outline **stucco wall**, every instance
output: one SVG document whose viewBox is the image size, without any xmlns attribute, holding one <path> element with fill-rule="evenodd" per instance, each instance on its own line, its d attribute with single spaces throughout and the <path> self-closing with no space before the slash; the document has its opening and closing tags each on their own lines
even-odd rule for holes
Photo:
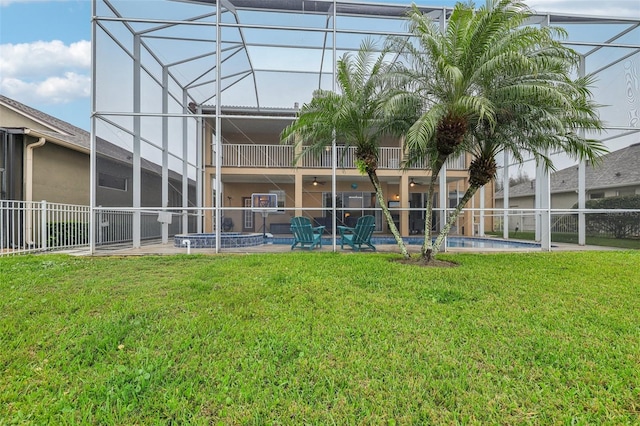
<svg viewBox="0 0 640 426">
<path fill-rule="evenodd" d="M 111 207 L 115 206 L 124 207 L 128 207 L 132 206 L 133 200 L 133 173 L 131 165 L 127 165 L 107 158 L 102 157 L 97 159 L 97 167 L 98 173 L 104 173 L 121 178 L 127 179 L 127 190 L 123 190 L 99 186 L 99 184 L 96 189 L 96 204 L 103 207 Z M 141 176 L 141 203 L 142 207 L 160 207 L 162 204 L 162 181 L 160 175 L 146 171 L 142 171 Z M 182 205 L 182 194 L 181 196 L 182 185 L 181 181 L 169 178 L 168 198 L 169 200 L 168 207 L 177 207 Z M 191 203 L 195 203 L 195 190 L 194 185 L 190 185 L 189 190 L 189 199 Z"/>
<path fill-rule="evenodd" d="M 89 159 L 88 155 L 47 142 L 41 147 L 33 149 L 33 201 L 45 200 L 52 202 L 85 205 L 89 205 Z"/>
</svg>

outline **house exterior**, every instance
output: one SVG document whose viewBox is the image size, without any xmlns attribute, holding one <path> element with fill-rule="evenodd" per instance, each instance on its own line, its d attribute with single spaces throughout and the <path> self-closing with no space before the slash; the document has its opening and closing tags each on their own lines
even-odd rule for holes
<svg viewBox="0 0 640 426">
<path fill-rule="evenodd" d="M 289 233 L 289 219 L 295 215 L 306 215 L 331 230 L 332 184 L 331 150 L 319 157 L 306 156 L 295 162 L 296 153 L 293 146 L 280 144 L 280 132 L 296 118 L 297 108 L 256 110 L 227 107 L 223 122 L 221 163 L 222 189 L 221 199 L 224 210 L 226 229 L 241 232 L 262 232 L 262 214 L 251 211 L 251 195 L 255 193 L 278 194 L 279 211 L 265 218 L 266 231 L 276 234 Z M 9 200 L 89 205 L 89 174 L 90 134 L 84 130 L 4 96 L 0 96 L 0 133 L 2 137 L 0 160 L 2 167 L 2 199 Z M 405 172 L 401 168 L 403 147 L 401 141 L 390 139 L 384 141 L 380 153 L 378 172 L 389 207 L 405 209 L 392 212 L 402 235 L 424 234 L 424 205 L 430 171 L 417 167 Z M 361 175 L 354 164 L 354 149 L 337 146 L 336 197 L 337 221 L 338 225 L 353 225 L 359 216 L 370 214 L 376 216 L 376 232 L 388 232 L 368 177 Z M 131 206 L 132 192 L 131 152 L 101 139 L 97 143 L 96 206 Z M 216 169 L 214 120 L 204 120 L 203 131 L 204 173 L 203 197 L 205 207 L 213 207 Z M 467 187 L 467 158 L 461 157 L 448 162 L 446 174 L 446 205 L 450 208 L 455 206 Z M 143 179 L 147 188 L 142 194 L 142 206 L 157 207 L 161 205 L 160 188 L 161 168 L 156 164 L 143 160 Z M 181 176 L 171 171 L 169 190 L 169 207 L 181 207 Z M 454 232 L 469 235 L 473 234 L 474 218 L 470 212 L 460 218 Z M 204 232 L 214 230 L 214 214 L 204 213 Z M 190 206 L 195 206 L 195 186 L 191 180 L 189 187 Z M 435 202 L 436 209 L 442 204 L 443 196 L 438 187 Z M 485 206 L 491 207 L 491 191 L 486 191 Z M 436 213 L 434 230 L 438 230 L 440 217 Z M 203 106 L 203 112 L 213 112 L 211 107 Z M 474 201 L 476 207 L 480 205 L 478 193 Z"/>
<path fill-rule="evenodd" d="M 640 194 L 640 143 L 635 143 L 625 148 L 614 151 L 602 156 L 599 163 L 595 165 L 586 163 L 586 200 Z M 551 209 L 571 209 L 578 201 L 578 165 L 553 172 L 550 176 L 551 202 Z M 526 210 L 535 208 L 535 180 L 531 180 L 509 187 L 509 208 L 517 210 Z M 510 227 L 513 231 L 517 225 L 521 231 L 531 229 L 534 225 L 534 220 L 532 214 L 521 220 L 510 221 Z M 504 204 L 504 193 L 502 190 L 495 193 L 495 208 L 502 208 Z"/>
<path fill-rule="evenodd" d="M 75 234 L 75 241 L 87 241 L 90 198 L 90 134 L 84 130 L 0 94 L 0 196 L 2 211 L 0 217 L 0 248 L 36 248 L 48 243 L 55 232 L 57 236 L 71 232 Z M 96 158 L 96 180 L 95 197 L 97 205 L 105 208 L 130 205 L 133 197 L 131 152 L 100 138 Z M 106 244 L 130 241 L 133 235 L 132 214 L 119 211 L 102 210 L 96 217 L 96 244 Z M 144 159 L 141 163 L 141 175 L 148 189 L 141 195 L 143 206 L 161 206 L 162 167 Z M 140 222 L 142 229 L 141 237 L 147 239 L 164 236 L 157 212 L 142 215 Z M 168 207 L 182 206 L 182 177 L 173 171 L 168 176 Z M 176 220 L 165 227 L 169 233 L 179 233 L 185 225 Z M 188 204 L 195 205 L 195 183 L 188 180 Z M 48 239 L 44 235 L 43 226 L 48 227 Z"/>
<path fill-rule="evenodd" d="M 235 231 L 252 232 L 288 233 L 291 216 L 302 215 L 310 217 L 319 225 L 325 225 L 330 233 L 332 225 L 332 153 L 330 147 L 320 156 L 302 156 L 296 163 L 297 154 L 295 146 L 280 143 L 280 133 L 296 118 L 297 108 L 266 109 L 258 110 L 240 107 L 223 107 L 220 172 L 222 183 L 221 199 L 224 217 L 233 222 Z M 387 139 L 383 141 L 380 151 L 378 173 L 388 206 L 393 209 L 392 214 L 402 235 L 423 234 L 425 200 L 430 174 L 426 167 L 416 167 L 406 171 L 401 170 L 403 152 L 402 140 Z M 358 217 L 368 214 L 376 216 L 376 233 L 387 233 L 388 229 L 380 211 L 373 187 L 366 175 L 361 175 L 355 164 L 355 148 L 342 146 L 338 140 L 335 178 L 336 196 L 336 224 L 352 226 Z M 468 186 L 468 158 L 463 156 L 447 162 L 446 177 L 436 190 L 435 205 L 438 209 L 442 204 L 441 186 L 444 181 L 447 208 L 455 207 Z M 216 167 L 215 119 L 205 121 L 204 129 L 212 129 L 204 134 L 205 206 L 214 206 Z M 278 203 L 282 210 L 265 218 L 263 230 L 262 215 L 251 210 L 251 196 L 255 193 L 274 193 L 278 195 Z M 469 212 L 462 215 L 453 233 L 473 235 L 475 217 Z M 205 217 L 204 228 L 209 232 L 215 228 L 212 214 Z M 486 208 L 492 205 L 492 183 L 490 189 L 484 192 Z M 205 105 L 200 107 L 203 112 L 215 114 L 215 107 Z M 480 192 L 468 206 L 480 207 Z M 435 229 L 439 229 L 439 215 L 435 214 Z"/>
<path fill-rule="evenodd" d="M 0 95 L 0 166 L 3 170 L 1 181 L 1 200 L 36 201 L 47 200 L 53 202 L 72 204 L 88 204 L 89 196 L 89 134 L 85 131 L 4 96 Z"/>
<path fill-rule="evenodd" d="M 6 200 L 38 202 L 44 200 L 50 202 L 81 205 L 89 205 L 90 189 L 90 136 L 89 132 L 0 94 L 0 144 L 1 199 Z M 96 179 L 96 199 L 99 206 L 117 206 L 130 205 L 132 196 L 131 179 L 131 152 L 106 141 L 100 140 L 98 146 L 97 164 L 100 171 Z M 143 164 L 143 173 L 151 188 L 158 187 L 161 173 L 159 166 L 148 161 Z M 143 206 L 160 206 L 159 191 L 149 190 L 143 193 Z M 177 206 L 179 198 L 180 176 L 174 173 L 168 177 L 173 184 L 168 191 L 177 192 L 168 198 Z M 193 202 L 195 187 L 191 181 L 190 195 Z"/>
</svg>

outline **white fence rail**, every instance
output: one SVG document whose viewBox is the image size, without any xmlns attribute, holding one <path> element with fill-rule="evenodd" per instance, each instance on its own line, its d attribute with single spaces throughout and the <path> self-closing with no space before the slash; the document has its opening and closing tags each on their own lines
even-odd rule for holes
<svg viewBox="0 0 640 426">
<path fill-rule="evenodd" d="M 0 256 L 77 248 L 89 247 L 90 208 L 85 206 L 43 202 L 31 202 L 0 200 Z M 153 241 L 161 238 L 163 224 L 168 223 L 168 236 L 184 233 L 195 232 L 202 215 L 211 214 L 212 208 L 202 209 L 138 209 L 97 207 L 95 211 L 95 242 L 97 247 L 105 248 L 132 243 L 135 237 L 143 241 Z M 573 210 L 509 209 L 509 230 L 517 237 L 519 233 L 535 232 L 541 220 L 547 215 L 551 235 L 579 234 L 579 214 L 585 214 L 586 236 L 620 239 L 640 239 L 640 210 L 601 210 L 587 209 L 579 211 Z M 474 231 L 478 232 L 481 221 L 487 231 L 503 231 L 504 209 L 486 209 L 482 214 L 478 208 L 473 210 Z M 139 221 L 140 235 L 134 235 L 134 228 Z M 242 215 L 242 209 L 234 209 L 238 214 Z M 434 220 L 439 221 L 437 213 Z"/>
<path fill-rule="evenodd" d="M 73 205 L 45 202 L 32 202 L 0 200 L 0 256 L 69 249 L 89 248 L 90 210 L 89 206 Z M 95 233 L 96 245 L 102 247 L 133 242 L 134 211 L 123 209 L 113 209 L 96 207 Z M 154 240 L 162 237 L 162 224 L 159 220 L 159 211 L 140 211 L 140 236 L 142 240 Z M 183 211 L 170 212 L 172 220 L 168 227 L 169 237 L 183 232 Z M 188 217 L 186 232 L 193 231 L 197 220 L 196 216 L 192 211 Z"/>
<path fill-rule="evenodd" d="M 294 167 L 294 161 L 295 153 L 292 145 L 257 144 L 223 144 L 222 153 L 222 167 L 278 168 Z M 379 151 L 378 166 L 381 169 L 399 170 L 402 165 L 403 153 L 401 148 L 391 147 L 381 147 Z M 332 156 L 330 146 L 321 155 L 307 153 L 301 158 L 296 166 L 304 168 L 331 168 L 332 164 L 331 160 Z M 337 168 L 356 168 L 356 148 L 337 146 Z M 451 170 L 466 170 L 464 155 L 456 158 L 450 158 L 447 162 L 447 168 Z M 409 168 L 423 170 L 428 168 L 426 161 Z"/>
<path fill-rule="evenodd" d="M 293 146 L 287 145 L 251 144 L 223 144 L 222 157 L 222 163 L 223 167 L 244 167 L 267 168 L 276 167 L 274 168 L 292 167 L 294 156 Z"/>
<path fill-rule="evenodd" d="M 606 238 L 627 239 L 640 239 L 640 210 L 619 209 L 621 210 L 587 209 L 579 211 L 575 210 L 555 210 L 549 211 L 550 221 L 550 233 L 555 234 L 579 234 L 579 216 L 580 212 L 584 213 L 585 219 L 585 230 L 587 236 L 597 236 Z M 522 210 L 516 209 L 510 209 L 508 216 L 508 222 L 509 232 L 536 232 L 537 220 L 542 219 L 535 209 Z M 504 213 L 487 211 L 484 217 L 492 217 L 493 231 L 504 231 Z M 546 215 L 546 211 L 542 211 L 542 215 Z"/>
<path fill-rule="evenodd" d="M 101 246 L 132 242 L 134 233 L 133 229 L 135 212 L 131 210 L 121 209 L 112 209 L 100 207 L 96 209 L 96 245 Z M 160 211 L 140 211 L 140 236 L 141 240 L 153 240 L 161 238 L 162 234 L 162 223 L 158 220 Z M 168 226 L 168 235 L 171 236 L 182 233 L 182 212 L 169 212 L 171 215 L 171 222 Z M 189 223 L 188 228 L 192 230 L 195 228 L 196 217 L 192 215 L 189 218 Z"/>
<path fill-rule="evenodd" d="M 90 208 L 86 206 L 51 203 L 45 201 L 33 202 L 2 200 L 0 204 L 0 256 L 7 255 L 82 247 L 89 246 L 89 226 Z"/>
</svg>

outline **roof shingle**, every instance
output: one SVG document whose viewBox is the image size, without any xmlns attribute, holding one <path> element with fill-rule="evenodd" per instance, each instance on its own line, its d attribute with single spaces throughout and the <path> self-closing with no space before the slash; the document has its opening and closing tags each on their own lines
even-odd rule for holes
<svg viewBox="0 0 640 426">
<path fill-rule="evenodd" d="M 617 187 L 640 185 L 640 143 L 635 143 L 625 148 L 611 152 L 600 157 L 600 161 L 595 167 L 590 164 L 586 164 L 586 186 L 589 190 Z M 576 165 L 554 172 L 550 176 L 551 193 L 574 192 L 578 189 L 578 166 Z M 509 197 L 531 196 L 535 194 L 535 179 L 509 187 Z M 500 199 L 505 198 L 502 190 L 497 192 L 495 198 Z"/>
</svg>

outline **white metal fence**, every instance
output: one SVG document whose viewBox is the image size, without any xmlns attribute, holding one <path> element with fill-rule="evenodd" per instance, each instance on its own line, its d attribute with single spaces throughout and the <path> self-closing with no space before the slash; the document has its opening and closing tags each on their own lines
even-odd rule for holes
<svg viewBox="0 0 640 426">
<path fill-rule="evenodd" d="M 134 221 L 135 211 L 124 208 L 114 209 L 98 207 L 96 210 L 96 246 L 102 246 L 132 242 L 134 237 Z M 185 213 L 178 211 L 150 210 L 144 210 L 140 212 L 140 236 L 141 240 L 155 240 L 162 237 L 162 223 L 166 220 L 159 215 L 166 214 L 171 218 L 168 222 L 168 235 L 171 236 L 178 234 L 183 233 L 183 224 L 182 218 Z M 196 216 L 193 211 L 188 217 L 188 223 L 187 228 L 184 232 L 188 232 L 195 229 Z"/>
<path fill-rule="evenodd" d="M 88 206 L 60 204 L 43 201 L 39 202 L 33 202 L 2 200 L 0 204 L 0 255 L 6 255 L 64 249 L 89 246 L 89 236 L 90 210 Z"/>
<path fill-rule="evenodd" d="M 75 248 L 89 248 L 90 208 L 86 206 L 41 202 L 8 201 L 3 199 L 0 203 L 0 256 Z M 203 215 L 212 214 L 212 209 L 134 209 L 97 207 L 95 211 L 95 243 L 98 248 L 108 248 L 131 243 L 139 237 L 141 241 L 155 241 L 163 237 L 163 225 L 167 224 L 165 236 L 171 237 L 177 234 L 195 232 Z M 536 231 L 536 224 L 548 214 L 551 237 L 579 233 L 579 214 L 584 213 L 586 235 L 607 238 L 640 240 L 640 210 L 571 210 L 509 209 L 508 213 L 509 231 L 517 238 L 520 233 Z M 473 234 L 480 234 L 481 225 L 485 232 L 496 231 L 504 232 L 504 209 L 488 209 L 483 212 L 478 209 L 465 209 L 472 212 Z M 230 215 L 234 212 L 241 215 L 243 209 L 235 208 L 225 212 Z M 136 236 L 134 230 L 139 216 L 140 232 Z M 440 215 L 436 213 L 434 218 L 437 229 Z M 322 216 L 321 209 L 310 209 L 319 211 L 311 214 Z M 397 214 L 408 209 L 398 209 Z"/>
<path fill-rule="evenodd" d="M 571 210 L 553 209 L 548 212 L 550 219 L 550 233 L 555 234 L 577 234 L 579 230 L 579 216 L 582 212 L 585 217 L 585 232 L 587 236 L 597 236 L 606 238 L 627 239 L 640 239 L 640 210 L 632 210 L 626 209 L 614 210 L 597 209 Z M 535 232 L 537 221 L 540 220 L 540 215 L 547 215 L 546 211 L 531 209 L 510 209 L 508 215 L 508 222 L 509 232 Z M 504 230 L 504 215 L 503 208 L 495 211 L 487 210 L 484 217 L 492 217 L 493 231 L 500 232 Z"/>
<path fill-rule="evenodd" d="M 32 202 L 0 200 L 0 256 L 79 248 L 89 248 L 90 210 L 89 206 L 63 204 L 46 202 Z M 97 207 L 96 209 L 95 232 L 96 246 L 105 247 L 132 242 L 134 237 L 134 211 L 125 209 L 113 209 Z M 140 211 L 140 238 L 144 241 L 155 240 L 162 237 L 162 223 L 160 219 L 161 210 Z M 195 230 L 196 218 L 194 212 L 173 211 L 164 213 L 162 221 L 166 221 L 167 213 L 171 219 L 168 224 L 168 237 L 183 232 L 184 222 L 182 218 L 187 215 L 187 232 Z"/>
</svg>

